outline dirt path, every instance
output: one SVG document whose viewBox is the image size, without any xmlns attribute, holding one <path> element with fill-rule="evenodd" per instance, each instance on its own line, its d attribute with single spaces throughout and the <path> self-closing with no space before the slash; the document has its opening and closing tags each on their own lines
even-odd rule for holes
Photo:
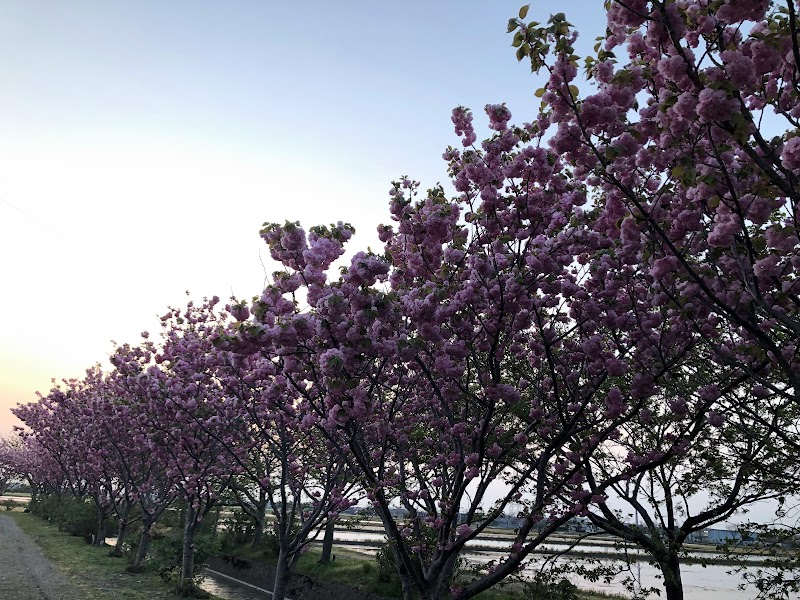
<svg viewBox="0 0 800 600">
<path fill-rule="evenodd" d="M 64 574 L 47 559 L 43 555 L 40 549 L 30 537 L 18 527 L 11 517 L 0 515 L 0 598 L 10 600 L 79 600 L 83 597 L 66 578 Z"/>
</svg>

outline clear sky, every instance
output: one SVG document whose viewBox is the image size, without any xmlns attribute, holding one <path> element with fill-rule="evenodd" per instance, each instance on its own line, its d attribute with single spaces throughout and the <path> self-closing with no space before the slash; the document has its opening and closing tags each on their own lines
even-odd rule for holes
<svg viewBox="0 0 800 600">
<path fill-rule="evenodd" d="M 315 2 L 171 0 L 130 2 L 5 0 L 0 6 L 0 238 L 3 324 L 0 340 L 0 435 L 7 434 L 16 421 L 7 409 L 49 389 L 51 378 L 80 376 L 94 362 L 106 363 L 112 340 L 137 342 L 140 330 L 157 330 L 157 317 L 169 305 L 186 303 L 185 289 L 197 298 L 208 295 L 249 297 L 261 291 L 269 256 L 257 233 L 263 221 L 301 220 L 306 225 L 344 220 L 357 226 L 354 249 L 377 243 L 374 227 L 388 219 L 387 194 L 392 179 L 407 174 L 429 186 L 446 177 L 441 151 L 457 142 L 448 113 L 459 103 L 480 111 L 485 104 L 506 101 L 519 120 L 531 120 L 539 103 L 532 95 L 538 81 L 515 59 L 505 25 L 521 5 L 520 0 L 493 1 Z M 593 38 L 604 31 L 602 0 L 571 1 L 567 15 Z M 545 20 L 551 10 L 543 3 L 530 9 L 529 19 Z"/>
</svg>

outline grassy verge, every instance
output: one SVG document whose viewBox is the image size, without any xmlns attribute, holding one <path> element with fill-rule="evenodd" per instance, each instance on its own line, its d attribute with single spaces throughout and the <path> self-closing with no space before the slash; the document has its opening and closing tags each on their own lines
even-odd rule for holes
<svg viewBox="0 0 800 600">
<path fill-rule="evenodd" d="M 85 597 L 97 600 L 174 600 L 178 597 L 172 593 L 170 587 L 157 574 L 143 573 L 133 575 L 125 572 L 125 559 L 108 557 L 109 547 L 98 548 L 90 546 L 80 538 L 68 535 L 34 515 L 16 510 L 6 513 L 40 546 L 45 556 L 61 568 Z M 313 549 L 302 557 L 298 566 L 298 572 L 313 578 L 340 583 L 366 592 L 370 592 L 390 599 L 403 597 L 396 577 L 391 582 L 379 582 L 377 575 L 377 566 L 373 557 L 359 552 L 335 547 L 336 560 L 326 565 L 318 564 L 319 552 Z M 524 596 L 521 585 L 513 584 L 503 589 L 491 590 L 478 596 L 479 600 L 517 600 Z M 255 561 L 270 562 L 264 555 L 264 551 L 243 547 L 235 549 L 235 555 Z M 582 591 L 578 595 L 583 600 L 605 600 L 622 598 L 618 596 Z"/>
<path fill-rule="evenodd" d="M 40 547 L 46 557 L 55 563 L 84 594 L 86 598 L 97 600 L 176 600 L 177 596 L 172 593 L 169 586 L 157 574 L 143 573 L 133 575 L 125 572 L 126 563 L 124 558 L 113 558 L 108 555 L 109 547 L 92 547 L 80 538 L 66 534 L 36 516 L 18 511 L 2 513 L 13 518 L 16 522 Z"/>
<path fill-rule="evenodd" d="M 402 591 L 398 580 L 394 578 L 389 582 L 380 582 L 377 575 L 377 565 L 372 557 L 357 552 L 337 547 L 333 550 L 336 557 L 334 561 L 324 565 L 319 564 L 320 552 L 312 549 L 301 558 L 298 565 L 298 572 L 312 578 L 337 582 L 366 592 L 370 592 L 388 598 L 402 598 Z"/>
</svg>

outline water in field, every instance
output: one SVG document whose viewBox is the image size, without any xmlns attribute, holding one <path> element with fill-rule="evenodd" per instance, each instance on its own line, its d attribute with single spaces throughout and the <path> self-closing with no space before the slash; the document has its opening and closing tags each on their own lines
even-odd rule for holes
<svg viewBox="0 0 800 600">
<path fill-rule="evenodd" d="M 733 567 L 720 565 L 711 565 L 704 567 L 698 564 L 682 565 L 682 575 L 685 597 L 692 600 L 751 600 L 756 594 L 755 590 L 739 590 L 740 576 L 727 574 Z M 205 569 L 201 588 L 225 600 L 257 600 L 272 598 L 268 591 Z M 337 541 L 345 542 L 347 548 L 372 556 L 385 539 L 378 531 L 341 531 L 336 534 Z M 642 561 L 633 565 L 630 572 L 643 587 L 655 587 L 661 589 L 660 573 L 657 568 Z M 577 576 L 571 576 L 570 580 L 581 588 L 624 595 L 626 590 L 619 579 L 610 583 L 586 581 Z M 477 565 L 504 557 L 501 552 L 469 550 L 465 555 L 467 561 Z M 614 551 L 611 546 L 594 543 L 580 545 L 574 549 L 580 551 Z M 476 541 L 477 545 L 487 548 L 493 547 L 506 548 L 509 542 L 495 539 Z M 533 575 L 537 567 L 533 566 L 524 571 L 529 575 Z M 115 538 L 107 538 L 106 543 L 111 545 L 115 542 Z M 553 544 L 552 549 L 564 549 L 563 545 Z"/>
<path fill-rule="evenodd" d="M 751 600 L 757 593 L 753 590 L 739 590 L 738 587 L 741 582 L 740 576 L 727 574 L 733 567 L 721 565 L 711 565 L 704 567 L 698 564 L 682 565 L 681 572 L 685 598 L 693 600 Z M 662 590 L 661 598 L 664 593 L 660 573 L 657 568 L 646 563 L 642 562 L 634 564 L 626 575 L 631 575 L 636 579 L 639 586 L 647 588 L 655 587 Z M 584 589 L 626 595 L 625 586 L 621 583 L 622 576 L 609 583 L 588 581 L 578 576 L 573 575 L 568 577 L 573 583 Z M 500 555 L 496 553 L 485 552 L 475 553 L 470 552 L 465 556 L 469 562 L 479 564 L 498 559 Z M 530 567 L 523 572 L 530 575 L 534 574 L 538 567 Z M 601 561 L 608 565 L 609 561 Z M 651 598 L 659 598 L 655 594 Z"/>
<path fill-rule="evenodd" d="M 203 579 L 200 586 L 204 590 L 217 596 L 225 600 L 258 600 L 271 598 L 271 594 L 266 590 L 254 586 L 250 586 L 242 582 L 225 576 L 219 573 L 205 569 L 203 572 Z"/>
<path fill-rule="evenodd" d="M 698 564 L 682 565 L 681 571 L 685 597 L 691 600 L 750 600 L 757 594 L 755 590 L 740 590 L 738 587 L 741 582 L 740 575 L 729 575 L 733 567 L 721 565 L 711 565 L 704 567 Z M 638 586 L 647 588 L 654 587 L 662 590 L 661 598 L 664 593 L 659 569 L 644 562 L 634 564 L 628 574 L 636 578 Z M 627 595 L 621 576 L 609 583 L 588 581 L 578 576 L 574 575 L 569 577 L 572 582 L 582 588 L 616 594 Z M 484 564 L 492 560 L 497 560 L 503 557 L 503 553 L 487 551 L 468 551 L 464 556 L 468 562 L 475 564 Z M 350 549 L 372 555 L 378 547 L 356 546 L 349 546 Z M 539 566 L 531 566 L 523 572 L 532 577 Z M 596 551 L 598 547 L 586 547 L 578 546 L 575 550 Z M 652 599 L 660 596 L 651 595 Z M 609 565 L 609 560 L 603 562 Z"/>
</svg>

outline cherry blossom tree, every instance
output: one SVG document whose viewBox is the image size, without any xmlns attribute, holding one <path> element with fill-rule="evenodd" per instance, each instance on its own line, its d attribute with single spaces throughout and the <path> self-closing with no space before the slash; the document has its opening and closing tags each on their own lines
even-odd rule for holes
<svg viewBox="0 0 800 600">
<path fill-rule="evenodd" d="M 55 388 L 38 402 L 17 408 L 17 413 L 30 429 L 25 434 L 37 440 L 39 447 L 47 448 L 51 458 L 57 462 L 68 483 L 72 495 L 79 499 L 85 495 L 92 499 L 98 519 L 97 530 L 93 538 L 94 545 L 102 545 L 106 536 L 107 521 L 113 513 L 120 519 L 120 529 L 115 555 L 121 555 L 121 547 L 134 505 L 133 492 L 122 472 L 125 456 L 115 452 L 116 445 L 125 434 L 120 422 L 108 423 L 114 406 L 108 403 L 108 395 L 102 370 L 97 365 L 87 370 L 84 379 L 63 380 L 63 387 Z"/>
<path fill-rule="evenodd" d="M 226 405 L 220 409 L 236 427 L 222 442 L 242 473 L 235 479 L 247 510 L 256 514 L 258 529 L 264 526 L 264 512 L 258 508 L 265 505 L 271 509 L 278 552 L 273 597 L 279 599 L 285 597 L 287 583 L 300 557 L 322 528 L 335 521 L 342 510 L 356 503 L 357 494 L 356 481 L 349 469 L 345 458 L 314 428 L 305 427 L 296 392 L 280 374 L 280 364 L 274 360 L 275 356 L 261 352 L 241 335 L 253 325 L 248 321 L 249 309 L 241 302 L 225 308 L 238 320 L 225 330 L 219 330 L 213 344 L 218 351 L 217 375 L 225 391 Z"/>
<path fill-rule="evenodd" d="M 684 598 L 681 564 L 692 535 L 747 511 L 750 505 L 770 499 L 777 499 L 796 490 L 797 464 L 787 463 L 766 429 L 754 429 L 752 422 L 742 419 L 733 411 L 723 411 L 727 402 L 750 392 L 732 380 L 730 391 L 719 390 L 720 377 L 705 363 L 684 367 L 672 388 L 673 395 L 640 411 L 639 420 L 626 423 L 616 443 L 595 454 L 587 464 L 585 488 L 591 493 L 596 485 L 626 466 L 626 457 L 639 456 L 661 446 L 665 437 L 678 439 L 686 448 L 668 461 L 614 484 L 609 492 L 609 501 L 589 508 L 587 516 L 599 528 L 644 549 L 660 570 L 667 598 L 672 600 Z M 697 387 L 699 393 L 686 393 L 686 381 L 698 377 L 715 383 Z M 774 414 L 775 425 L 786 420 L 780 415 Z M 777 468 L 786 470 L 779 476 L 774 475 Z M 630 519 L 635 514 L 636 524 Z"/>
<path fill-rule="evenodd" d="M 87 375 L 82 384 L 85 406 L 82 421 L 91 441 L 87 447 L 94 460 L 99 459 L 110 504 L 119 522 L 117 541 L 111 555 L 122 556 L 122 549 L 130 526 L 144 516 L 147 523 L 144 529 L 146 539 L 153 515 L 148 507 L 154 503 L 159 504 L 159 512 L 164 510 L 174 495 L 167 493 L 158 494 L 159 489 L 147 484 L 151 474 L 164 472 L 161 466 L 152 460 L 152 453 L 139 425 L 136 410 L 143 407 L 131 396 L 123 382 L 124 378 L 120 370 L 106 375 L 98 365 L 87 371 Z M 120 356 L 124 349 L 120 348 L 112 359 L 123 366 Z M 142 500 L 145 505 L 139 510 Z"/>
<path fill-rule="evenodd" d="M 742 576 L 744 587 L 757 590 L 757 599 L 780 599 L 800 592 L 800 554 L 797 542 L 800 537 L 800 519 L 798 515 L 798 492 L 800 485 L 797 457 L 800 453 L 800 407 L 787 402 L 781 395 L 773 394 L 769 390 L 755 386 L 752 395 L 738 399 L 730 408 L 730 413 L 737 414 L 737 422 L 752 438 L 765 429 L 769 434 L 764 436 L 770 443 L 770 454 L 775 458 L 767 462 L 760 459 L 751 464 L 759 477 L 769 480 L 771 490 L 787 492 L 777 495 L 777 506 L 774 517 L 770 522 L 758 521 L 744 521 L 738 526 L 741 532 L 757 536 L 760 548 L 734 541 L 725 545 L 728 560 L 741 561 L 741 566 L 737 570 Z M 752 569 L 748 562 L 749 555 L 759 554 L 763 557 L 766 552 L 770 555 L 760 566 Z"/>
<path fill-rule="evenodd" d="M 597 226 L 626 245 L 642 264 L 647 264 L 664 292 L 662 304 L 679 307 L 703 334 L 718 364 L 735 366 L 774 393 L 796 403 L 798 391 L 798 337 L 800 330 L 797 271 L 800 266 L 797 193 L 798 155 L 798 52 L 796 3 L 747 0 L 662 2 L 638 0 L 609 2 L 607 34 L 584 61 L 592 92 L 580 96 L 577 85 L 579 58 L 573 49 L 577 34 L 561 12 L 544 24 L 523 22 L 527 9 L 509 23 L 519 59 L 529 58 L 534 71 L 546 70 L 550 78 L 539 92 L 543 106 L 535 125 L 540 135 L 549 135 L 548 145 L 573 169 L 574 183 L 595 192 Z"/>
<path fill-rule="evenodd" d="M 15 467 L 15 457 L 17 449 L 17 444 L 13 443 L 12 439 L 0 438 L 0 495 L 2 495 L 8 490 L 13 479 L 19 476 Z"/>
<path fill-rule="evenodd" d="M 177 493 L 174 477 L 167 474 L 168 464 L 153 459 L 156 444 L 150 426 L 150 396 L 153 391 L 152 383 L 147 374 L 147 368 L 153 364 L 154 345 L 146 338 L 140 346 L 123 345 L 118 347 L 110 360 L 116 368 L 108 377 L 107 383 L 111 400 L 112 421 L 118 429 L 115 436 L 109 437 L 110 445 L 119 457 L 122 476 L 133 491 L 139 508 L 142 530 L 136 552 L 130 567 L 130 571 L 137 572 L 143 568 L 151 540 L 153 527 L 167 509 L 174 503 Z"/>
<path fill-rule="evenodd" d="M 702 357 L 714 364 L 710 388 L 724 389 L 730 381 L 740 381 L 730 400 L 703 407 L 722 442 L 710 444 L 716 455 L 711 459 L 707 435 L 695 442 L 678 464 L 641 475 L 661 490 L 647 510 L 660 510 L 672 545 L 706 519 L 712 520 L 760 496 L 780 495 L 792 488 L 792 475 L 775 476 L 776 446 L 786 447 L 785 414 L 793 413 L 798 397 L 798 335 L 800 331 L 797 270 L 800 265 L 797 192 L 798 56 L 796 3 L 760 0 L 690 1 L 668 2 L 637 0 L 607 2 L 607 33 L 583 61 L 591 89 L 582 95 L 577 87 L 580 58 L 574 53 L 578 34 L 561 12 L 544 23 L 526 22 L 527 6 L 509 24 L 519 60 L 529 58 L 533 71 L 545 71 L 549 79 L 537 93 L 543 103 L 534 128 L 571 171 L 571 182 L 592 194 L 592 228 L 611 239 L 651 276 L 659 291 L 653 301 L 694 329 Z M 678 480 L 693 490 L 704 483 L 719 493 L 706 510 L 689 516 L 679 527 L 669 505 L 671 492 L 681 494 Z M 680 597 L 678 565 L 665 570 L 668 597 Z M 724 459 L 724 473 L 701 474 L 702 466 L 719 466 Z M 624 489 L 633 504 L 647 494 L 634 485 L 634 498 Z M 655 443 L 643 427 L 641 441 Z M 598 520 L 615 521 L 608 509 Z"/>
<path fill-rule="evenodd" d="M 124 419 L 119 416 L 119 398 L 112 395 L 112 390 L 108 387 L 105 374 L 98 364 L 86 371 L 86 377 L 72 383 L 72 392 L 75 403 L 71 408 L 80 410 L 74 416 L 82 425 L 81 435 L 78 439 L 85 451 L 84 463 L 92 465 L 96 487 L 91 492 L 98 514 L 99 521 L 96 545 L 102 544 L 105 537 L 105 521 L 113 514 L 117 517 L 119 524 L 116 544 L 110 555 L 121 556 L 129 525 L 140 516 L 135 512 L 135 491 L 126 475 L 127 461 L 131 456 L 131 452 L 120 452 L 121 446 L 126 443 L 129 432 Z"/>
<path fill-rule="evenodd" d="M 312 229 L 308 238 L 298 224 L 267 225 L 262 232 L 274 258 L 285 266 L 254 306 L 259 325 L 251 334 L 299 396 L 306 423 L 320 428 L 351 462 L 385 526 L 406 596 L 470 598 L 516 572 L 535 548 L 564 522 L 604 499 L 605 489 L 667 459 L 684 448 L 673 438 L 634 458 L 589 495 L 582 488 L 581 466 L 599 447 L 620 436 L 620 426 L 633 419 L 695 346 L 694 331 L 685 321 L 666 314 L 653 298 L 653 274 L 612 250 L 610 240 L 586 225 L 584 189 L 570 185 L 570 171 L 532 135 L 533 127 L 509 127 L 510 113 L 503 105 L 486 106 L 493 134 L 476 150 L 471 112 L 455 109 L 452 120 L 466 150 L 445 153 L 458 196 L 450 200 L 439 187 L 416 199 L 418 185 L 406 178 L 392 186 L 391 212 L 398 228 L 379 227 L 385 254 L 356 253 L 338 280 L 328 281 L 327 269 L 341 254 L 352 229 L 343 224 Z M 472 581 L 453 579 L 460 554 L 513 500 L 524 504 L 526 518 L 506 558 Z M 491 482 L 504 480 L 509 493 L 485 514 L 479 511 Z M 398 501 L 409 516 L 397 519 L 390 508 Z"/>
<path fill-rule="evenodd" d="M 36 502 L 44 495 L 52 494 L 60 497 L 66 488 L 65 479 L 60 466 L 51 459 L 46 451 L 38 445 L 35 439 L 29 436 L 17 436 L 19 437 L 4 440 L 5 444 L 3 456 L 15 476 L 27 482 L 31 489 L 31 502 Z"/>
<path fill-rule="evenodd" d="M 81 450 L 76 441 L 81 425 L 75 418 L 75 411 L 66 409 L 71 401 L 69 393 L 57 385 L 47 395 L 37 394 L 38 401 L 15 407 L 12 411 L 25 425 L 26 429 L 19 428 L 19 434 L 41 457 L 41 465 L 57 467 L 58 475 L 54 477 L 48 472 L 48 490 L 60 496 L 63 491 L 67 491 L 77 498 L 84 498 L 90 485 L 85 473 Z M 64 381 L 66 387 L 72 384 L 68 381 Z"/>
<path fill-rule="evenodd" d="M 92 423 L 92 413 L 88 400 L 91 370 L 86 380 L 71 379 L 62 381 L 62 385 L 54 387 L 47 396 L 39 395 L 39 401 L 18 407 L 12 410 L 29 429 L 21 434 L 36 440 L 36 447 L 45 451 L 49 459 L 58 465 L 71 496 L 79 502 L 88 497 L 93 503 L 97 517 L 97 526 L 94 535 L 86 534 L 93 544 L 99 546 L 105 542 L 107 521 L 113 511 L 114 499 L 118 491 L 116 474 L 104 469 L 105 450 Z"/>
<path fill-rule="evenodd" d="M 171 308 L 162 318 L 162 343 L 156 346 L 152 364 L 140 376 L 140 389 L 148 391 L 146 425 L 150 432 L 150 441 L 154 459 L 167 465 L 166 477 L 173 481 L 179 497 L 185 504 L 182 560 L 179 587 L 183 593 L 192 593 L 194 586 L 194 541 L 198 526 L 216 505 L 231 479 L 238 471 L 237 462 L 232 460 L 224 442 L 235 424 L 220 408 L 225 406 L 224 390 L 215 374 L 216 352 L 211 337 L 226 320 L 226 312 L 214 310 L 220 299 L 213 297 L 198 305 L 190 301 L 185 309 Z"/>
</svg>

